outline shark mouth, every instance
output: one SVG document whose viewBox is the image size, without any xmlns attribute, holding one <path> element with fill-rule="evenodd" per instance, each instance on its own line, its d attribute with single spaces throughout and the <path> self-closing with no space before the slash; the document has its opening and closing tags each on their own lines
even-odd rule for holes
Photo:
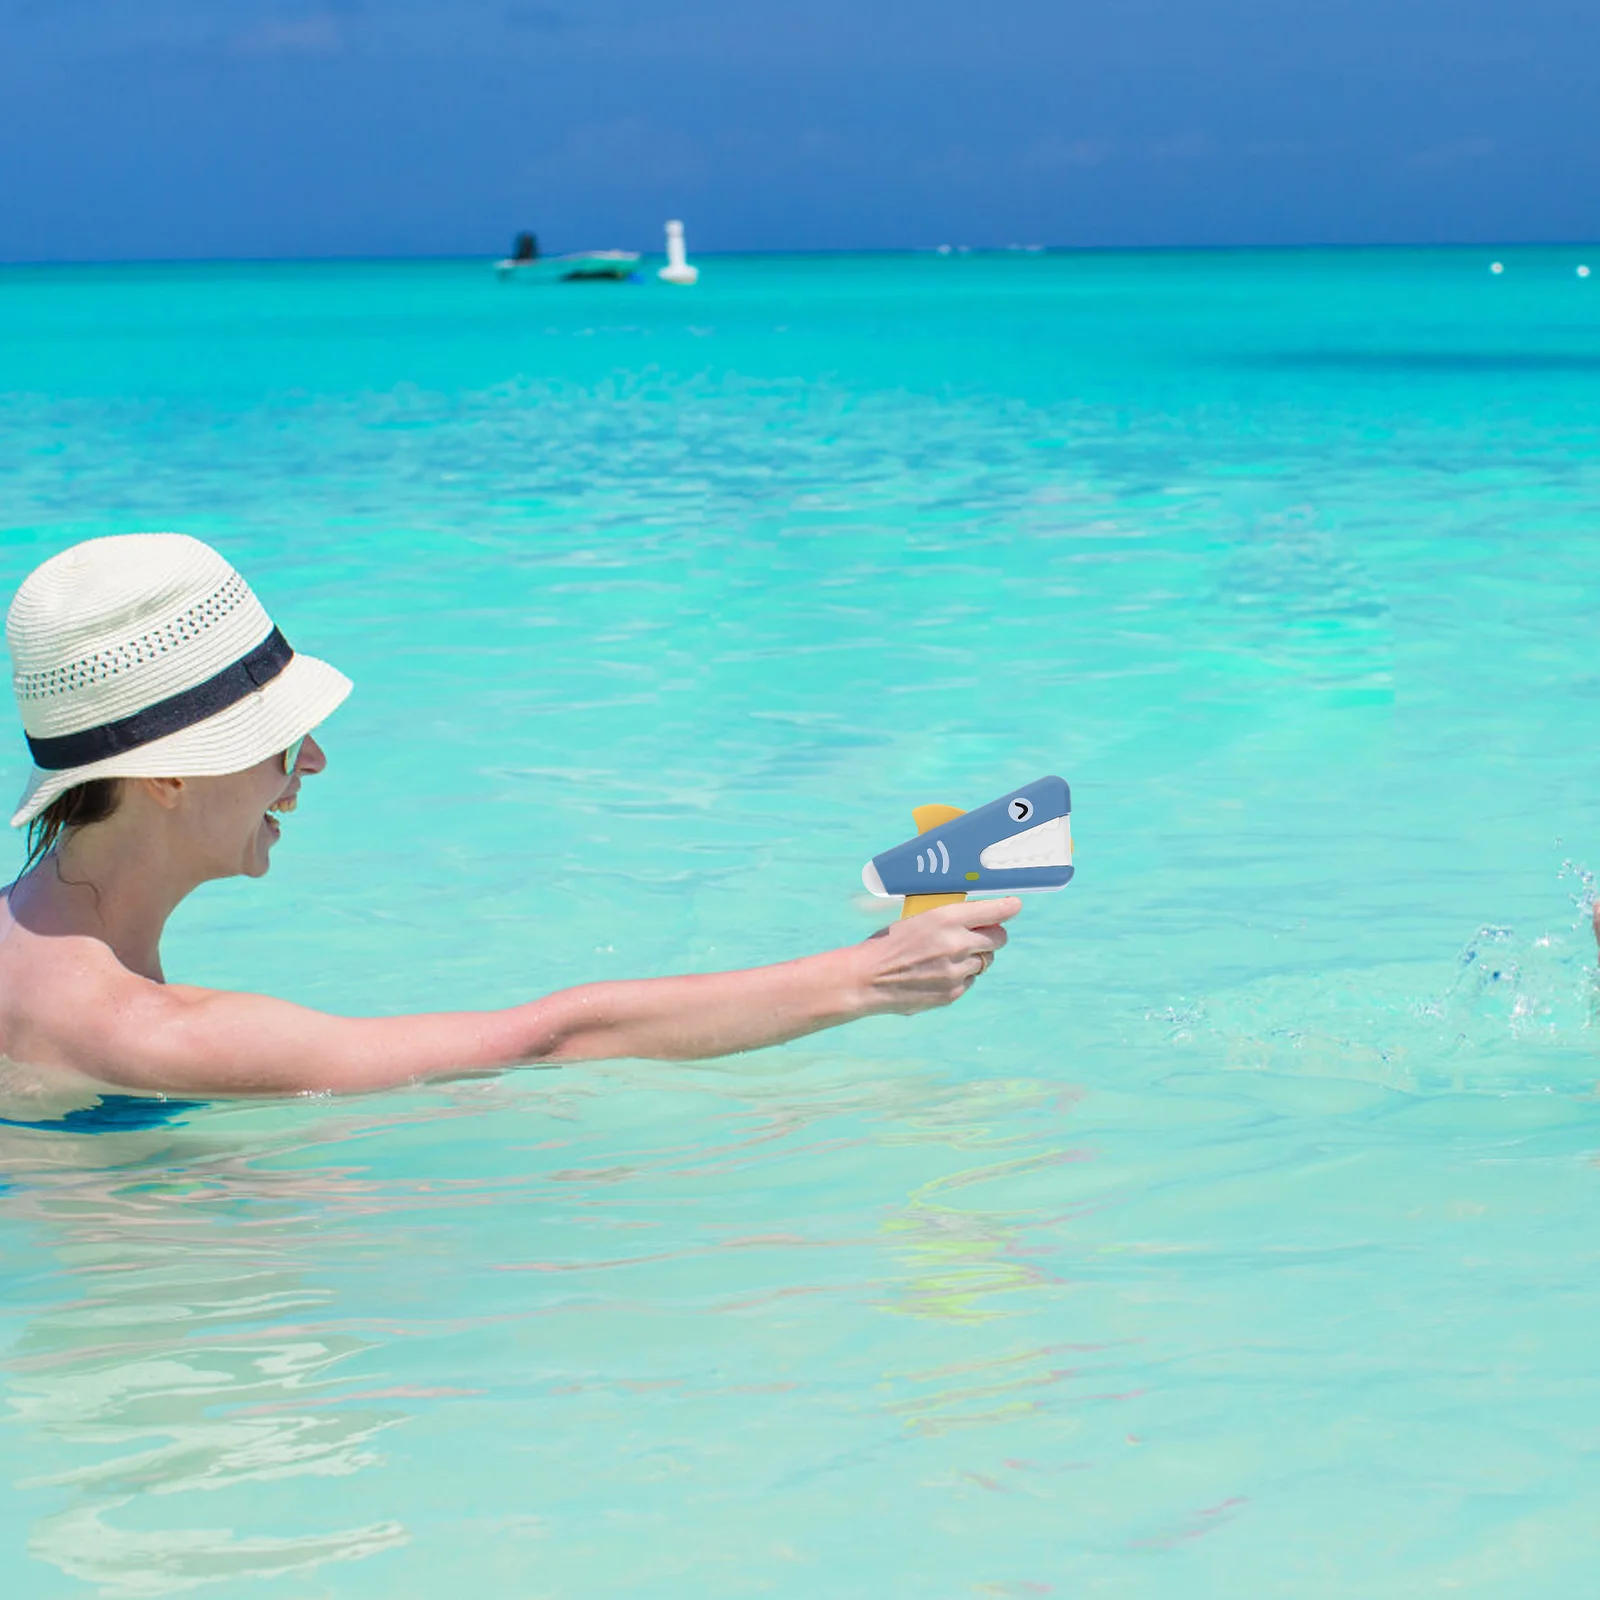
<svg viewBox="0 0 1600 1600">
<path fill-rule="evenodd" d="M 1058 816 L 1025 831 L 985 846 L 979 854 L 979 866 L 993 870 L 1019 870 L 1037 867 L 1070 866 L 1072 862 L 1072 848 L 1069 816 Z"/>
</svg>

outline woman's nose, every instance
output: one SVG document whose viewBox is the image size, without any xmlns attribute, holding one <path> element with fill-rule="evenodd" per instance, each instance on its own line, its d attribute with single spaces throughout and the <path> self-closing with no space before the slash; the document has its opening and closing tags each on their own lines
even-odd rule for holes
<svg viewBox="0 0 1600 1600">
<path fill-rule="evenodd" d="M 314 737 L 308 735 L 301 749 L 295 769 L 302 774 L 313 775 L 322 772 L 327 764 L 326 754 Z"/>
</svg>

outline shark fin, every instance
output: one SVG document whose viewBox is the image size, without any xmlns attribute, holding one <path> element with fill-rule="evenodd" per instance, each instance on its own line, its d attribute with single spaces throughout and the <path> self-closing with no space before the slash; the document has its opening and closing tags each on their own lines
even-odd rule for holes
<svg viewBox="0 0 1600 1600">
<path fill-rule="evenodd" d="M 965 814 L 961 808 L 937 804 L 914 807 L 913 818 L 919 835 Z M 939 906 L 963 902 L 967 897 L 963 892 L 906 896 L 901 915 L 901 921 Z"/>
<path fill-rule="evenodd" d="M 966 814 L 962 809 L 945 805 L 932 804 L 919 806 L 913 809 L 913 819 L 919 835 L 948 822 Z"/>
</svg>

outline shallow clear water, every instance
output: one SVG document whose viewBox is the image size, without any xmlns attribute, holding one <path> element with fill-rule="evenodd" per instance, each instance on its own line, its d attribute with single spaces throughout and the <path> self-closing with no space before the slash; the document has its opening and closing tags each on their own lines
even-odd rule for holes
<svg viewBox="0 0 1600 1600">
<path fill-rule="evenodd" d="M 1600 1135 L 1588 870 L 1599 862 L 1600 290 L 1556 250 L 1511 252 L 1498 279 L 1481 252 L 708 260 L 701 286 L 502 287 L 477 263 L 8 270 L 0 274 L 0 517 L 5 592 L 48 551 L 92 533 L 172 526 L 216 541 L 247 573 L 292 640 L 358 680 L 268 880 L 205 890 L 171 932 L 169 971 L 354 1012 L 501 1003 L 581 980 L 772 960 L 865 935 L 860 863 L 908 834 L 913 803 L 975 804 L 1048 770 L 1072 781 L 1079 875 L 1066 894 L 1031 901 L 997 970 L 950 1013 L 868 1023 L 737 1061 L 525 1072 L 355 1101 L 217 1105 L 168 1126 L 89 1137 L 0 1127 L 0 1585 L 14 1595 L 498 1595 L 1574 1595 L 1589 1585 L 1600 1494 Z M 0 787 L 22 782 L 14 737 Z"/>
</svg>

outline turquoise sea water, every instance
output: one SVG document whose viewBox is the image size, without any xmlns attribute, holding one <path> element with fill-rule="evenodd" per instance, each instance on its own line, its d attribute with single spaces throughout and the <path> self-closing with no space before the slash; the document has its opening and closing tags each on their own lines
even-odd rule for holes
<svg viewBox="0 0 1600 1600">
<path fill-rule="evenodd" d="M 1600 852 L 1600 279 L 1576 277 L 1581 250 L 1466 252 L 710 259 L 700 286 L 500 286 L 479 262 L 0 271 L 0 523 L 5 593 L 46 553 L 91 533 L 174 527 L 213 540 L 247 573 L 292 640 L 358 680 L 267 880 L 203 890 L 171 930 L 169 972 L 360 1013 L 504 1003 L 576 981 L 776 960 L 868 934 L 860 864 L 909 833 L 913 803 L 975 804 L 1049 770 L 1072 782 L 1078 879 L 1028 906 L 997 969 L 951 1012 L 871 1022 L 735 1061 L 523 1072 L 359 1100 L 220 1105 L 102 1135 L 0 1128 L 0 1589 L 31 1596 L 1577 1595 L 1591 1587 L 1600 1490 L 1600 1056 L 1587 903 Z M 0 790 L 22 783 L 13 735 Z"/>
</svg>

